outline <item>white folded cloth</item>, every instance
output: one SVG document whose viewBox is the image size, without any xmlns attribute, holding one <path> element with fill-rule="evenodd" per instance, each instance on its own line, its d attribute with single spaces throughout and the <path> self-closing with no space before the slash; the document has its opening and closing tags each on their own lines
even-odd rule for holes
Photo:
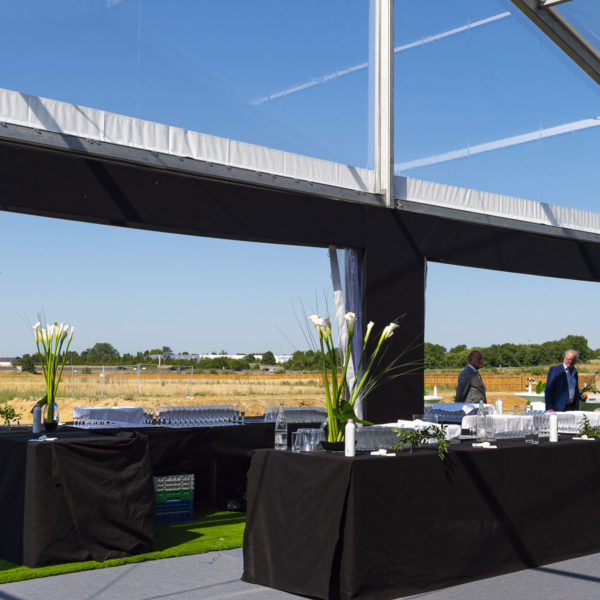
<svg viewBox="0 0 600 600">
<path fill-rule="evenodd" d="M 470 403 L 438 403 L 430 405 L 430 408 L 436 411 L 453 412 L 458 412 L 462 410 L 467 414 L 478 407 L 478 405 Z"/>
<path fill-rule="evenodd" d="M 516 433 L 524 430 L 523 417 L 522 415 L 494 415 L 493 418 L 496 435 L 504 433 Z M 463 429 L 470 429 L 476 425 L 476 415 L 468 415 L 463 417 L 461 425 Z"/>
<path fill-rule="evenodd" d="M 473 442 L 472 445 L 473 447 L 477 447 L 485 449 L 497 449 L 497 446 L 493 445 L 489 442 L 483 442 L 479 443 Z"/>
</svg>

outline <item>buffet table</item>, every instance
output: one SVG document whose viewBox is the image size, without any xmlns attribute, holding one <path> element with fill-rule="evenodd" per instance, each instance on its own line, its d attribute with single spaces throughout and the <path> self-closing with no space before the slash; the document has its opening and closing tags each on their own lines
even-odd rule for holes
<svg viewBox="0 0 600 600">
<path fill-rule="evenodd" d="M 32 567 L 83 560 L 104 560 L 152 551 L 155 529 L 153 476 L 192 473 L 196 476 L 196 500 L 239 499 L 245 496 L 247 471 L 250 463 L 249 452 L 257 448 L 273 448 L 274 423 L 253 423 L 248 425 L 187 428 L 151 427 L 120 429 L 81 429 L 65 426 L 47 436 L 58 438 L 53 441 L 31 441 L 41 436 L 23 428 L 0 432 L 0 509 L 3 519 L 2 534 L 0 538 L 0 558 Z M 296 430 L 299 425 L 290 425 L 290 430 Z"/>
<path fill-rule="evenodd" d="M 466 442 L 451 448 L 446 464 L 439 459 L 435 450 L 424 449 L 391 457 L 364 455 L 348 458 L 336 453 L 294 453 L 269 450 L 255 451 L 248 477 L 248 506 L 244 545 L 244 580 L 301 595 L 327 599 L 388 599 L 423 592 L 600 551 L 596 525 L 600 519 L 600 441 L 575 441 L 561 436 L 559 443 L 531 446 L 515 440 L 497 441 L 497 450 L 474 448 Z"/>
</svg>

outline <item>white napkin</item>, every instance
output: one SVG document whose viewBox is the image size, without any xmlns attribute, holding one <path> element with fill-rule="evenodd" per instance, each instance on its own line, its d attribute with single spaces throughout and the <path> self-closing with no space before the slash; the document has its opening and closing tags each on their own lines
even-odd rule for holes
<svg viewBox="0 0 600 600">
<path fill-rule="evenodd" d="M 53 441 L 57 439 L 56 437 L 48 437 L 45 435 L 43 435 L 38 438 L 34 438 L 27 441 L 34 442 L 49 441 Z"/>
<path fill-rule="evenodd" d="M 483 442 L 479 443 L 473 442 L 472 445 L 474 447 L 479 447 L 485 449 L 497 449 L 497 446 L 489 444 L 491 443 L 489 442 Z"/>
<path fill-rule="evenodd" d="M 371 455 L 376 456 L 396 456 L 396 454 L 394 453 L 388 453 L 387 450 L 383 449 L 378 449 L 380 450 L 370 452 Z"/>
</svg>

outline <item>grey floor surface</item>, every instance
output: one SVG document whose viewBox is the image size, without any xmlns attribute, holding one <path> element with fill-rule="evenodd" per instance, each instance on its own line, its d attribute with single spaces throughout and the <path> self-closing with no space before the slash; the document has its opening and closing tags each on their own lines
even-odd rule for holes
<svg viewBox="0 0 600 600">
<path fill-rule="evenodd" d="M 157 600 L 161 599 L 202 600 L 283 600 L 301 597 L 240 581 L 243 565 L 241 549 L 231 550 L 134 564 L 0 585 L 0 600 Z M 424 600 L 590 600 L 600 598 L 600 553 L 589 556 L 419 595 L 405 598 Z"/>
</svg>

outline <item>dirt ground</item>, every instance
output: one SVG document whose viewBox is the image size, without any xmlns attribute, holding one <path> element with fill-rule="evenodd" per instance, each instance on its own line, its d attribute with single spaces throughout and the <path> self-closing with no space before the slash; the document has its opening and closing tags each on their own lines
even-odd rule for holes
<svg viewBox="0 0 600 600">
<path fill-rule="evenodd" d="M 146 397 L 135 400 L 114 397 L 94 400 L 77 398 L 59 398 L 59 405 L 61 422 L 69 422 L 72 418 L 72 406 L 89 406 L 102 407 L 125 406 L 142 406 L 148 408 L 156 409 L 162 406 L 233 404 L 238 406 L 245 411 L 247 416 L 255 416 L 262 415 L 266 407 L 277 406 L 280 400 L 287 407 L 318 406 L 325 406 L 324 398 L 316 395 L 298 398 L 284 397 L 242 397 L 237 399 L 229 397 L 217 396 L 204 396 L 200 398 L 187 398 L 175 397 L 171 398 L 159 397 Z M 518 397 L 512 392 L 500 392 L 488 394 L 488 401 L 494 401 L 498 398 L 502 398 L 504 411 L 512 411 L 514 406 L 525 407 L 526 401 Z M 32 422 L 31 410 L 34 403 L 30 400 L 16 399 L 8 403 L 16 412 L 22 415 L 20 422 L 25 425 Z M 453 398 L 449 393 L 444 397 L 442 392 L 443 402 L 452 402 Z"/>
</svg>

